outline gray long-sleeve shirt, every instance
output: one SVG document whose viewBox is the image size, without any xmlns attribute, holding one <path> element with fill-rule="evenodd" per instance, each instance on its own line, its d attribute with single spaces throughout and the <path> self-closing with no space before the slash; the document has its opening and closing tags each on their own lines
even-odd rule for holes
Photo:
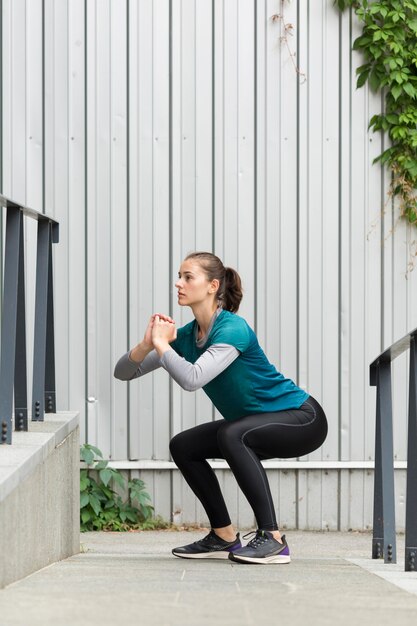
<svg viewBox="0 0 417 626">
<path fill-rule="evenodd" d="M 172 349 L 168 350 L 160 358 L 155 349 L 149 353 L 141 363 L 137 363 L 130 358 L 130 351 L 123 355 L 115 365 L 114 376 L 121 380 L 131 380 L 142 376 L 162 366 L 182 388 L 188 391 L 194 391 L 206 385 L 228 367 L 239 355 L 239 351 L 233 346 L 226 344 L 211 345 L 193 364 L 181 357 Z"/>
</svg>

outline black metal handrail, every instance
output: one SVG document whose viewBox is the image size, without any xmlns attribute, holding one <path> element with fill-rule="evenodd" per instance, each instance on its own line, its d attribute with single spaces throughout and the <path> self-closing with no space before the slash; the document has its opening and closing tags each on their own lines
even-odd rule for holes
<svg viewBox="0 0 417 626">
<path fill-rule="evenodd" d="M 3 306 L 1 324 L 0 391 L 0 444 L 12 444 L 12 417 L 14 396 L 15 430 L 28 430 L 26 331 L 25 278 L 24 265 L 24 217 L 37 220 L 37 252 L 33 364 L 32 408 L 31 417 L 32 421 L 44 421 L 44 412 L 56 412 L 54 342 L 52 244 L 59 242 L 59 224 L 48 216 L 16 203 L 0 194 L 0 207 L 5 208 L 7 213 L 6 218 L 3 293 Z"/>
<path fill-rule="evenodd" d="M 394 488 L 393 439 L 391 376 L 391 362 L 405 351 L 410 349 L 408 434 L 406 500 L 405 557 L 405 571 L 415 571 L 417 554 L 417 328 L 416 328 L 379 355 L 370 365 L 370 384 L 377 387 L 374 493 L 374 508 L 372 558 L 384 558 L 385 563 L 396 563 L 395 503 Z"/>
</svg>

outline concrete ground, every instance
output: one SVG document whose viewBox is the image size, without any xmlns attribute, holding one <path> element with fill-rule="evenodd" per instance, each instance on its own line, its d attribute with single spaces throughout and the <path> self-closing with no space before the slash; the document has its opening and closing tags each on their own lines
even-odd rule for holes
<svg viewBox="0 0 417 626">
<path fill-rule="evenodd" d="M 196 531 L 148 531 L 127 533 L 86 533 L 81 535 L 82 553 L 50 566 L 0 591 L 0 626 L 111 626 L 253 626 L 277 624 L 299 626 L 369 624 L 404 626 L 417 623 L 417 573 L 403 572 L 403 536 L 398 539 L 398 565 L 389 565 L 370 559 L 372 537 L 367 533 L 328 533 L 287 531 L 292 558 L 291 564 L 262 566 L 237 564 L 227 560 L 188 560 L 172 557 L 170 548 L 199 539 L 204 533 Z"/>
</svg>

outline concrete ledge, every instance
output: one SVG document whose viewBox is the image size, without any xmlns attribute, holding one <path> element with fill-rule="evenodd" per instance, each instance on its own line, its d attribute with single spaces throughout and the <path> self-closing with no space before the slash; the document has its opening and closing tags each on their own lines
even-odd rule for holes
<svg viewBox="0 0 417 626">
<path fill-rule="evenodd" d="M 78 414 L 65 412 L 56 414 L 46 414 L 44 422 L 29 422 L 29 432 L 13 432 L 13 444 L 0 446 L 0 588 L 52 563 L 79 552 L 79 439 Z"/>
</svg>

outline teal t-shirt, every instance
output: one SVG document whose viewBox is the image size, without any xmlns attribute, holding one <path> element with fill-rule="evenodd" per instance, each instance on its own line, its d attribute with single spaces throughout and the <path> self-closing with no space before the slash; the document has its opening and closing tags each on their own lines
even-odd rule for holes
<svg viewBox="0 0 417 626">
<path fill-rule="evenodd" d="M 259 345 L 256 335 L 243 318 L 224 309 L 215 321 L 204 346 L 200 349 L 196 344 L 196 320 L 177 330 L 177 338 L 170 346 L 181 356 L 193 364 L 212 344 L 226 344 L 234 346 L 240 353 L 237 359 L 220 374 L 202 388 L 225 419 L 234 420 L 253 414 L 271 412 L 299 408 L 309 396 L 291 380 L 283 376 L 269 361 Z"/>
</svg>

